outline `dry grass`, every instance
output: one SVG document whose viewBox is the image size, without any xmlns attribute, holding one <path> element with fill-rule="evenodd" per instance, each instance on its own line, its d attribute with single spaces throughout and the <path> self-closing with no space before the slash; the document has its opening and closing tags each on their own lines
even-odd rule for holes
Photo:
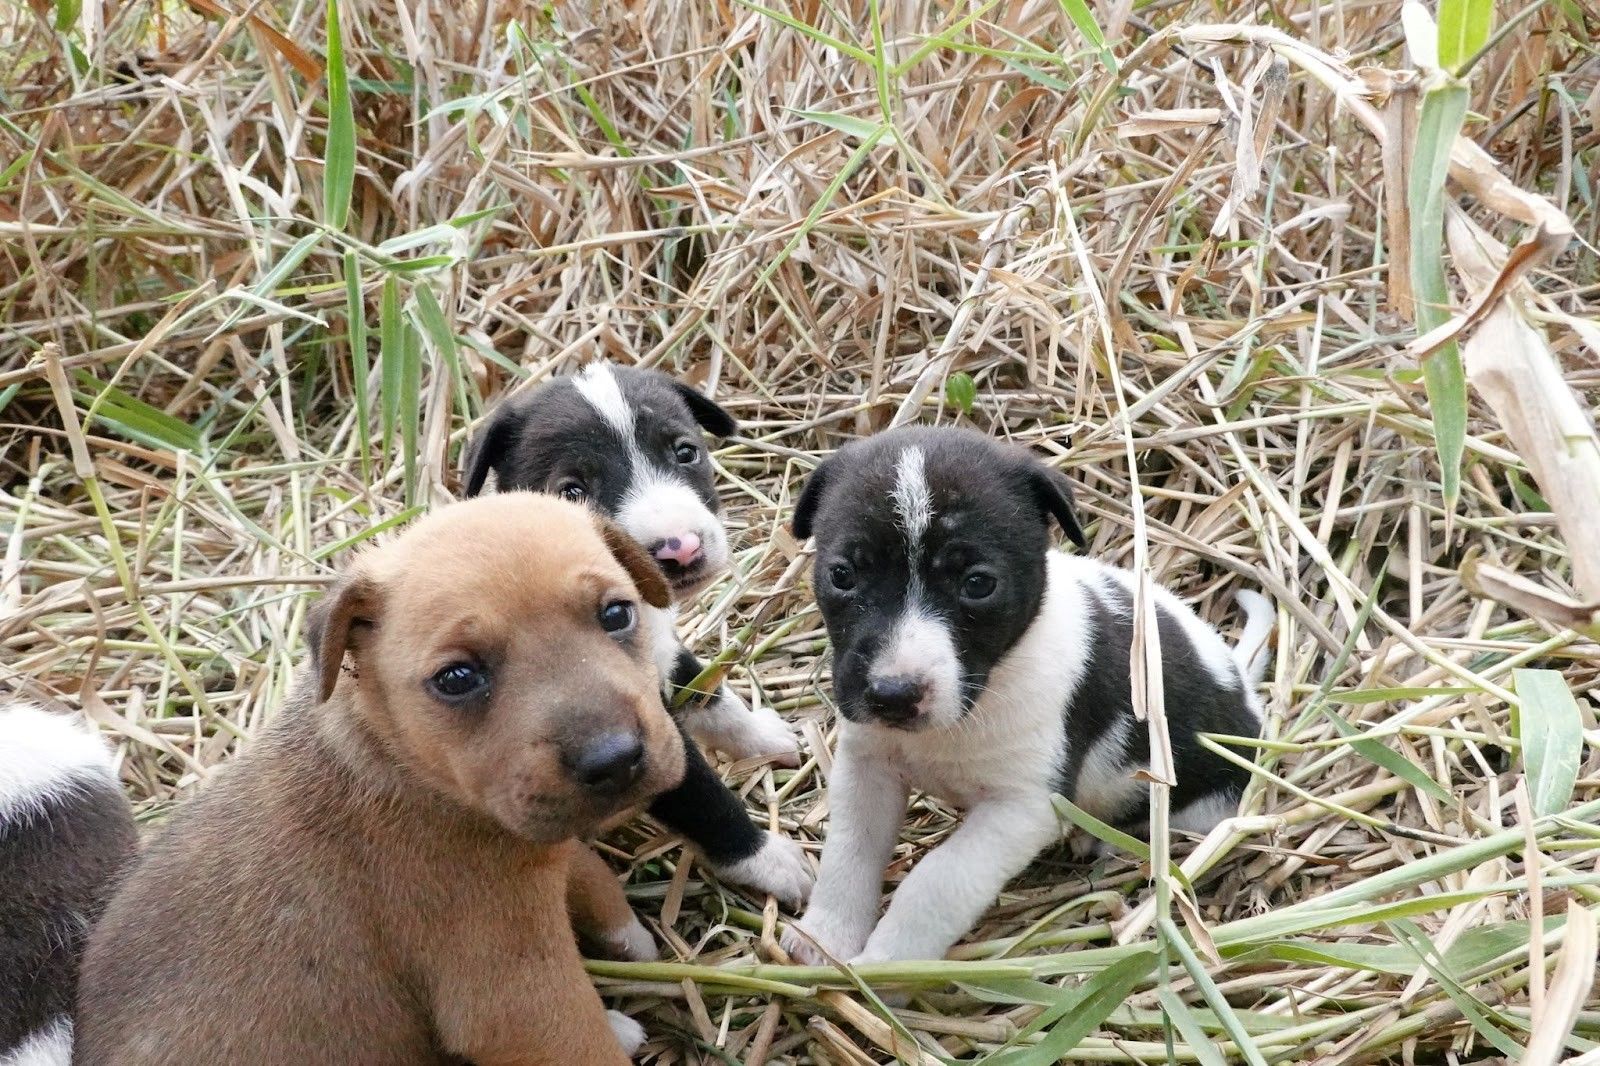
<svg viewBox="0 0 1600 1066">
<path fill-rule="evenodd" d="M 1496 312 L 1465 350 L 1471 381 L 1460 504 L 1444 506 L 1434 420 L 1409 341 L 1403 171 L 1416 140 L 1397 3 L 1102 2 L 1094 10 L 1118 73 L 1074 26 L 1075 0 L 941 6 L 918 0 L 873 3 L 389 4 L 344 0 L 342 41 L 356 138 L 329 129 L 321 6 L 147 0 L 75 6 L 5 2 L 0 50 L 18 58 L 0 82 L 0 534 L 0 684 L 88 709 L 122 745 L 124 778 L 143 818 L 153 822 L 268 719 L 295 664 L 308 596 L 354 542 L 449 494 L 468 429 L 497 395 L 598 356 L 663 367 L 705 384 L 745 425 L 717 456 L 738 546 L 735 576 L 707 596 L 690 627 L 702 652 L 732 648 L 737 686 L 800 722 L 816 758 L 796 773 L 731 767 L 754 809 L 802 838 L 821 841 L 830 715 L 823 640 L 803 555 L 783 525 L 798 480 L 824 451 L 896 419 L 971 423 L 1053 455 L 1073 474 L 1099 556 L 1148 568 L 1224 623 L 1235 587 L 1263 587 L 1280 605 L 1268 740 L 1242 817 L 1187 858 L 1195 892 L 1165 878 L 1157 909 L 1148 866 L 1046 862 L 1003 899 L 952 962 L 877 969 L 920 990 L 913 1009 L 891 1013 L 837 972 L 773 966 L 775 908 L 707 880 L 660 829 L 642 823 L 611 843 L 674 966 L 595 966 L 604 991 L 646 1022 L 657 1062 L 972 1062 L 1010 1043 L 1009 1061 L 1176 1061 L 1552 1061 L 1600 1042 L 1593 913 L 1600 906 L 1595 527 L 1585 519 L 1599 348 L 1600 57 L 1580 0 L 1540 5 L 1476 63 L 1466 135 L 1490 153 L 1513 196 L 1465 183 L 1448 218 L 1456 300 Z M 915 807 L 891 880 L 952 827 L 954 813 L 929 801 Z M 1541 209 L 1577 234 L 1500 273 Z M 349 221 L 322 184 L 354 162 Z M 1545 379 L 1491 377 L 1515 357 Z M 1561 758 L 1579 760 L 1569 806 Z"/>
</svg>

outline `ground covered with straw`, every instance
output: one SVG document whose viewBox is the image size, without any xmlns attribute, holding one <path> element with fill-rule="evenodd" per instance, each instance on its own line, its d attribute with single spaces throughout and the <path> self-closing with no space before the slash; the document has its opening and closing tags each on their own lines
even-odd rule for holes
<svg viewBox="0 0 1600 1066">
<path fill-rule="evenodd" d="M 825 639 L 787 516 L 804 473 L 839 443 L 902 421 L 966 424 L 1021 442 L 1071 473 L 1097 556 L 1143 568 L 1229 628 L 1235 589 L 1260 588 L 1278 605 L 1264 744 L 1223 747 L 1257 766 L 1241 815 L 1198 846 L 1157 843 L 1154 857 L 1041 861 L 945 962 L 842 971 L 782 966 L 777 906 L 714 882 L 662 828 L 641 820 L 606 845 L 665 953 L 662 965 L 595 964 L 603 994 L 646 1024 L 653 1062 L 1407 1062 L 1600 1060 L 1595 908 L 1600 907 L 1600 733 L 1596 729 L 1600 467 L 1591 425 L 1600 383 L 1598 20 L 1579 0 L 1500 5 L 1491 27 L 1465 28 L 1488 4 L 1446 4 L 1436 61 L 1394 3 L 849 2 L 341 3 L 6 0 L 0 17 L 0 596 L 0 685 L 86 711 L 115 739 L 140 820 L 153 826 L 268 721 L 298 660 L 307 606 L 351 548 L 456 491 L 462 444 L 497 398 L 598 357 L 671 370 L 709 390 L 743 425 L 715 454 L 736 545 L 734 573 L 688 615 L 691 644 L 727 663 L 735 687 L 798 723 L 809 755 L 800 771 L 726 766 L 755 815 L 821 849 L 832 722 Z M 896 881 L 956 824 L 957 811 L 919 800 L 888 875 Z M 1463 139 L 1453 150 L 1433 111 L 1465 95 Z M 860 981 L 913 994 L 893 1011 Z M 188 936 L 217 934 L 197 898 Z"/>
</svg>

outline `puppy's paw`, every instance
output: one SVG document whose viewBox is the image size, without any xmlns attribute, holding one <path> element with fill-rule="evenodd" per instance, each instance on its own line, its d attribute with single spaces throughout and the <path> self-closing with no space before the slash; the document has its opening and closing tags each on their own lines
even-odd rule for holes
<svg viewBox="0 0 1600 1066">
<path fill-rule="evenodd" d="M 801 761 L 801 751 L 799 741 L 791 726 L 770 707 L 764 706 L 746 713 L 750 723 L 744 736 L 744 753 L 728 753 L 735 758 L 765 757 L 780 767 L 799 768 Z"/>
<path fill-rule="evenodd" d="M 835 959 L 848 959 L 860 952 L 867 939 L 868 931 L 853 931 L 846 922 L 832 915 L 811 911 L 799 922 L 790 924 L 785 930 L 780 940 L 781 946 L 794 962 L 801 965 L 830 965 L 830 956 Z"/>
<path fill-rule="evenodd" d="M 605 947 L 608 958 L 620 961 L 645 962 L 658 960 L 660 956 L 659 948 L 650 932 L 635 916 L 628 924 L 610 932 L 605 939 Z"/>
<path fill-rule="evenodd" d="M 738 885 L 771 895 L 793 910 L 801 907 L 809 897 L 815 878 L 813 870 L 798 842 L 766 831 L 762 846 L 750 857 L 730 864 L 712 866 L 718 876 Z"/>
<path fill-rule="evenodd" d="M 636 1055 L 647 1039 L 646 1031 L 638 1022 L 615 1010 L 606 1010 L 608 1023 L 625 1055 L 631 1058 Z"/>
<path fill-rule="evenodd" d="M 1084 862 L 1094 860 L 1106 854 L 1108 850 L 1106 845 L 1097 838 L 1080 829 L 1075 828 L 1068 834 L 1066 843 L 1069 854 L 1075 861 Z"/>
<path fill-rule="evenodd" d="M 722 752 L 735 761 L 763 758 L 783 767 L 794 768 L 800 766 L 801 758 L 799 741 L 790 725 L 769 706 L 753 710 L 725 685 L 710 704 L 686 721 L 692 734 L 705 746 Z"/>
</svg>

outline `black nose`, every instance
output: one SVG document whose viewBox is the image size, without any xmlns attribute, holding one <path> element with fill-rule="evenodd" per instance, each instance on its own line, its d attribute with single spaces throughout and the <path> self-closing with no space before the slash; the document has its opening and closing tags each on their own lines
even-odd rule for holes
<svg viewBox="0 0 1600 1066">
<path fill-rule="evenodd" d="M 574 778 L 583 786 L 601 792 L 619 792 L 638 779 L 644 768 L 645 754 L 641 737 L 635 732 L 618 732 L 605 733 L 590 740 L 567 758 L 567 764 Z"/>
<path fill-rule="evenodd" d="M 867 697 L 869 708 L 875 716 L 892 723 L 905 723 L 917 716 L 919 704 L 925 693 L 925 686 L 913 678 L 902 676 L 873 678 L 869 683 Z"/>
</svg>

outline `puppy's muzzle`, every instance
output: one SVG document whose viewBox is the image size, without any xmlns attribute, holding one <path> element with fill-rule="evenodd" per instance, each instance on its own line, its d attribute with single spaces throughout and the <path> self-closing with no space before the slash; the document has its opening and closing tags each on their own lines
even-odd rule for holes
<svg viewBox="0 0 1600 1066">
<path fill-rule="evenodd" d="M 877 719 L 889 725 L 904 726 L 914 722 L 921 713 L 921 706 L 928 687 L 917 678 L 906 676 L 875 677 L 868 684 L 865 701 L 869 712 Z"/>
<path fill-rule="evenodd" d="M 563 752 L 563 763 L 576 783 L 590 791 L 605 797 L 620 794 L 637 782 L 646 769 L 647 758 L 643 739 L 637 731 L 616 730 L 599 734 Z"/>
</svg>

